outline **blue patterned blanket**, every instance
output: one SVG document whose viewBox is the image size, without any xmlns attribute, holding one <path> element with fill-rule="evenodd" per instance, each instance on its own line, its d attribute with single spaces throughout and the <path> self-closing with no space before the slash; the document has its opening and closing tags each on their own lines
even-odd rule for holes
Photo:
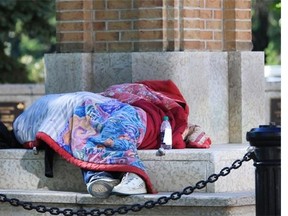
<svg viewBox="0 0 288 216">
<path fill-rule="evenodd" d="M 145 180 L 150 193 L 155 192 L 153 188 L 144 166 L 137 153 L 137 147 L 141 142 L 145 134 L 146 128 L 146 114 L 141 108 L 132 106 L 126 103 L 123 103 L 118 100 L 93 93 L 84 91 L 75 93 L 55 94 L 47 95 L 42 97 L 35 102 L 16 119 L 13 126 L 15 135 L 18 141 L 23 144 L 29 143 L 36 146 L 40 143 L 48 144 L 52 149 L 68 161 L 81 168 L 94 170 L 118 171 L 123 172 L 133 172 L 138 174 Z"/>
</svg>

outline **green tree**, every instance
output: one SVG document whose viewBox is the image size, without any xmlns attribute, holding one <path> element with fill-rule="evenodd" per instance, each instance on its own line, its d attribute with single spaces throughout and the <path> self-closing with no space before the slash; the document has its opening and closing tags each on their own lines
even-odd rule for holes
<svg viewBox="0 0 288 216">
<path fill-rule="evenodd" d="M 53 52 L 55 49 L 56 39 L 55 0 L 21 0 L 0 0 L 0 83 L 18 83 L 43 82 L 43 59 L 44 53 Z"/>
<path fill-rule="evenodd" d="M 252 3 L 252 19 L 253 51 L 265 51 L 265 63 L 268 65 L 274 65 L 281 64 L 281 0 L 253 0 Z"/>
</svg>

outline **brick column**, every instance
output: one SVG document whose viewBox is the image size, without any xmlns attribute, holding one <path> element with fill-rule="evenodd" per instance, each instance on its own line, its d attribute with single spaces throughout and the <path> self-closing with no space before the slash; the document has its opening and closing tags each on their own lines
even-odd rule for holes
<svg viewBox="0 0 288 216">
<path fill-rule="evenodd" d="M 223 36 L 224 34 L 223 41 L 224 41 L 223 46 L 223 50 L 229 51 L 233 51 L 252 50 L 252 35 L 251 31 L 252 29 L 251 18 L 252 20 L 251 13 L 251 0 L 224 0 L 223 9 Z"/>
<path fill-rule="evenodd" d="M 166 51 L 222 51 L 251 50 L 251 0 L 138 0 L 56 0 L 57 22 L 57 32 L 58 52 L 125 52 Z"/>
</svg>

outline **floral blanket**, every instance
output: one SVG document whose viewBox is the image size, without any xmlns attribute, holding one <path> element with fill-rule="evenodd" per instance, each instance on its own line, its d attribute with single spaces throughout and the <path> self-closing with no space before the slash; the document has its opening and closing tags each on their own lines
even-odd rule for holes
<svg viewBox="0 0 288 216">
<path fill-rule="evenodd" d="M 155 81 L 132 84 L 124 84 L 112 86 L 102 93 L 94 93 L 84 91 L 80 92 L 46 95 L 37 100 L 14 121 L 13 127 L 16 139 L 26 147 L 31 148 L 42 143 L 49 145 L 52 149 L 69 162 L 83 169 L 105 171 L 132 172 L 138 174 L 144 179 L 149 193 L 156 193 L 144 166 L 137 153 L 137 149 L 154 149 L 159 148 L 160 142 L 159 143 L 160 125 L 164 115 L 168 115 L 172 126 L 173 134 L 173 148 L 185 148 L 185 144 L 181 135 L 187 126 L 188 106 L 177 88 L 171 81 Z"/>
</svg>

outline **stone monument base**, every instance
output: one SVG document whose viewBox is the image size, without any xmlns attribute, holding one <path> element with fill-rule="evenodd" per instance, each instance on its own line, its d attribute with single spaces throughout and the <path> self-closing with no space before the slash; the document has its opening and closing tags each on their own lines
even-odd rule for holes
<svg viewBox="0 0 288 216">
<path fill-rule="evenodd" d="M 111 85 L 119 83 L 132 82 L 149 79 L 170 79 L 174 81 L 179 88 L 187 102 L 190 108 L 190 112 L 189 121 L 202 127 L 211 138 L 214 144 L 221 143 L 246 143 L 246 132 L 253 128 L 265 123 L 265 89 L 264 66 L 264 56 L 263 52 L 250 52 L 143 52 L 121 53 L 69 53 L 45 54 L 46 81 L 45 85 L 46 93 L 57 93 L 79 91 L 86 90 L 84 91 L 100 92 Z"/>
</svg>

